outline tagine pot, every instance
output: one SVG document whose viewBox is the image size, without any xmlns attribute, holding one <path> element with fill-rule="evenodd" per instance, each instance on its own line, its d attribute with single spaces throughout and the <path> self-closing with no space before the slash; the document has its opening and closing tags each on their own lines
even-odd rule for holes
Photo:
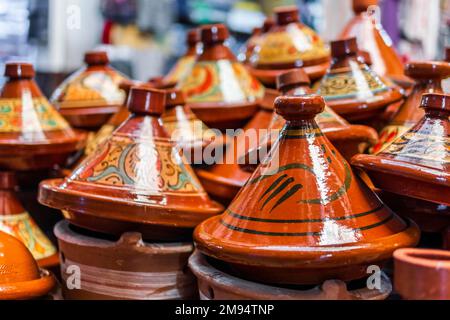
<svg viewBox="0 0 450 320">
<path fill-rule="evenodd" d="M 162 125 L 161 116 L 164 112 L 166 93 L 157 89 L 135 87 L 131 89 L 128 105 L 131 115 L 105 142 L 65 179 L 48 180 L 41 183 L 38 198 L 43 205 L 62 210 L 66 219 L 73 224 L 90 230 L 119 236 L 125 232 L 134 231 L 142 233 L 144 239 L 149 240 L 169 241 L 190 238 L 193 228 L 202 221 L 223 211 L 222 206 L 210 200 L 191 168 Z"/>
<path fill-rule="evenodd" d="M 348 39 L 335 41 L 331 42 L 332 60 L 331 66 L 327 73 L 316 87 L 317 93 L 323 96 L 328 106 L 345 119 L 351 122 L 373 120 L 381 116 L 387 107 L 402 100 L 403 96 L 401 89 L 389 81 L 379 76 L 367 65 L 358 56 L 358 49 L 355 38 Z"/>
<path fill-rule="evenodd" d="M 413 300 L 450 300 L 450 252 L 443 250 L 411 248 L 397 250 L 394 254 L 394 283 L 395 289 L 404 299 Z"/>
<path fill-rule="evenodd" d="M 383 28 L 381 24 L 379 15 L 380 9 L 378 6 L 379 0 L 353 0 L 353 10 L 355 15 L 345 27 L 340 35 L 339 39 L 347 39 L 352 37 L 356 37 L 360 49 L 369 52 L 372 62 L 372 68 L 375 73 L 381 76 L 388 76 L 399 84 L 404 83 L 409 86 L 410 81 L 404 76 L 403 69 L 404 71 L 403 63 L 393 47 L 393 43 L 388 34 Z"/>
<path fill-rule="evenodd" d="M 274 19 L 270 18 L 266 18 L 262 26 L 253 29 L 251 37 L 247 41 L 244 46 L 243 52 L 238 56 L 243 63 L 247 64 L 251 64 L 252 60 L 255 51 L 260 50 L 260 46 L 264 38 L 264 36 L 275 24 Z M 241 58 L 242 55 L 242 60 Z"/>
<path fill-rule="evenodd" d="M 251 58 L 250 69 L 252 74 L 256 77 L 265 85 L 270 87 L 274 87 L 277 76 L 291 69 L 302 67 L 312 80 L 320 79 L 326 72 L 329 65 L 330 54 L 328 49 L 322 39 L 310 28 L 300 22 L 298 8 L 294 6 L 280 7 L 275 9 L 275 25 L 270 28 L 262 38 L 258 47 L 255 49 Z"/>
<path fill-rule="evenodd" d="M 119 87 L 120 83 L 127 80 L 127 77 L 116 70 L 109 65 L 109 60 L 106 52 L 97 51 L 85 53 L 85 59 L 86 66 L 77 71 L 68 78 L 56 89 L 51 98 L 51 102 L 57 107 L 59 111 L 73 127 L 93 130 L 98 129 L 107 122 L 110 117 L 118 111 L 124 102 L 125 94 Z"/>
<path fill-rule="evenodd" d="M 346 161 L 324 136 L 314 119 L 325 107 L 324 99 L 317 95 L 301 96 L 284 96 L 277 98 L 275 105 L 277 113 L 286 118 L 286 123 L 269 154 L 262 162 L 223 214 L 204 221 L 194 231 L 194 241 L 198 250 L 209 257 L 226 262 L 234 274 L 240 278 L 264 283 L 275 284 L 317 285 L 331 279 L 345 281 L 350 281 L 367 277 L 367 267 L 374 265 L 382 266 L 384 262 L 390 259 L 394 250 L 415 245 L 419 238 L 419 230 L 413 222 L 401 219 L 381 202 L 375 194 L 355 175 Z"/>
<path fill-rule="evenodd" d="M 406 65 L 405 70 L 405 74 L 415 80 L 415 85 L 411 93 L 407 98 L 388 125 L 380 132 L 380 140 L 376 146 L 370 152 L 375 154 L 381 152 L 400 136 L 402 135 L 422 119 L 425 113 L 419 106 L 423 94 L 430 93 L 444 93 L 441 85 L 443 80 L 450 76 L 450 63 L 446 62 L 427 61 L 421 62 L 411 62 Z"/>
<path fill-rule="evenodd" d="M 201 54 L 202 48 L 200 40 L 199 29 L 195 28 L 188 31 L 186 37 L 187 52 L 181 57 L 178 60 L 166 76 L 161 79 L 157 84 L 157 86 L 167 88 L 174 87 L 183 79 L 188 76 L 192 69 L 195 63 L 197 55 Z"/>
<path fill-rule="evenodd" d="M 339 280 L 328 280 L 319 286 L 303 288 L 274 286 L 250 281 L 238 278 L 222 270 L 228 268 L 219 262 L 209 259 L 196 250 L 193 255 L 189 258 L 189 267 L 197 278 L 200 298 L 202 300 L 307 300 L 383 300 L 387 298 L 392 290 L 392 285 L 388 277 L 383 273 L 381 277 L 381 285 L 379 289 L 369 289 L 366 287 L 355 289 L 348 289 L 346 283 Z"/>
<path fill-rule="evenodd" d="M 264 88 L 247 70 L 236 58 L 228 47 L 223 43 L 229 38 L 228 29 L 224 25 L 219 24 L 215 25 L 208 25 L 201 27 L 200 32 L 201 41 L 203 46 L 203 52 L 198 56 L 190 73 L 179 82 L 178 87 L 185 93 L 187 103 L 195 114 L 210 127 L 219 129 L 240 128 L 257 110 L 260 101 L 264 94 Z"/>
<path fill-rule="evenodd" d="M 21 241 L 10 235 L 0 231 L 0 268 L 1 272 L 0 283 L 0 300 L 25 300 L 41 298 L 47 295 L 53 289 L 56 284 L 55 279 L 51 273 L 45 270 L 39 268 L 32 255 Z"/>
<path fill-rule="evenodd" d="M 71 154 L 76 152 L 84 147 L 87 135 L 83 132 L 72 130 L 70 126 L 45 98 L 34 80 L 35 71 L 31 64 L 23 63 L 7 63 L 5 69 L 6 82 L 0 93 L 0 107 L 2 111 L 0 117 L 0 167 L 7 170 L 22 171 L 41 171 L 64 165 Z"/>
<path fill-rule="evenodd" d="M 41 267 L 51 267 L 58 264 L 58 257 L 56 249 L 34 221 L 30 215 L 23 207 L 16 195 L 17 183 L 14 173 L 10 172 L 0 172 L 0 231 L 10 234 L 24 243 L 33 256 Z"/>
<path fill-rule="evenodd" d="M 188 259 L 193 250 L 193 243 L 152 243 L 144 242 L 140 233 L 132 232 L 123 234 L 120 238 L 114 239 L 91 233 L 72 225 L 67 221 L 61 221 L 55 227 L 54 233 L 57 237 L 61 253 L 61 262 L 62 292 L 65 299 L 72 300 L 158 300 L 193 299 L 197 297 L 195 278 L 187 267 Z M 81 276 L 78 283 L 74 280 L 77 274 Z"/>
</svg>

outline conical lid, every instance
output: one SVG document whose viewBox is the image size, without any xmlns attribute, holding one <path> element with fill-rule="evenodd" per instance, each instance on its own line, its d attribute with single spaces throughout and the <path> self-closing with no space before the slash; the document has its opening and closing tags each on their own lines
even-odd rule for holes
<svg viewBox="0 0 450 320">
<path fill-rule="evenodd" d="M 260 50 L 260 46 L 265 35 L 275 24 L 274 19 L 270 18 L 266 18 L 264 22 L 262 27 L 254 28 L 251 37 L 247 41 L 244 46 L 244 52 L 238 56 L 243 62 L 251 64 L 252 58 L 254 56 L 254 52 Z M 242 60 L 241 58 L 242 55 Z"/>
<path fill-rule="evenodd" d="M 273 85 L 277 76 L 281 72 L 294 68 L 303 67 L 309 76 L 313 79 L 318 79 L 325 73 L 329 63 L 330 53 L 328 48 L 320 37 L 311 29 L 300 22 L 298 8 L 294 6 L 275 8 L 275 24 L 262 38 L 258 47 L 256 47 L 251 58 L 252 69 L 252 73 L 265 84 L 269 85 Z"/>
<path fill-rule="evenodd" d="M 8 79 L 1 91 L 0 96 L 0 166 L 6 169 L 17 170 L 28 170 L 47 169 L 64 164 L 70 154 L 84 147 L 86 134 L 72 130 L 69 125 L 64 119 L 53 107 L 43 95 L 33 78 L 35 74 L 33 65 L 25 63 L 7 63 L 5 70 L 5 75 Z"/>
<path fill-rule="evenodd" d="M 316 95 L 296 97 L 281 96 L 275 101 L 276 109 L 287 121 L 269 156 L 264 160 L 222 216 L 207 219 L 195 229 L 194 238 L 197 248 L 206 255 L 228 262 L 244 277 L 261 282 L 306 284 L 321 283 L 328 279 L 354 280 L 368 275 L 366 267 L 390 258 L 396 248 L 416 245 L 419 235 L 418 228 L 409 222 L 404 221 L 383 204 L 371 190 L 355 175 L 346 161 L 324 136 L 314 120 L 315 116 L 324 110 L 324 99 Z"/>
<path fill-rule="evenodd" d="M 399 109 L 394 117 L 390 122 L 380 133 L 380 140 L 370 152 L 375 154 L 381 152 L 394 141 L 422 119 L 425 113 L 419 106 L 423 94 L 430 93 L 444 93 L 441 85 L 443 80 L 450 76 L 450 63 L 433 61 L 422 61 L 420 62 L 411 62 L 406 65 L 405 70 L 405 74 L 415 80 L 416 83 L 411 93 Z"/>
<path fill-rule="evenodd" d="M 353 0 L 353 8 L 356 16 L 347 24 L 340 35 L 340 39 L 345 39 L 356 36 L 358 45 L 361 50 L 369 52 L 372 62 L 372 69 L 378 74 L 384 76 L 390 76 L 403 78 L 403 65 L 393 46 L 393 43 L 388 34 L 383 28 L 381 24 L 379 15 L 380 9 L 378 6 L 378 0 Z"/>
<path fill-rule="evenodd" d="M 420 105 L 425 111 L 425 117 L 407 132 L 398 138 L 379 154 L 375 155 L 357 155 L 352 160 L 352 164 L 365 170 L 369 175 L 376 187 L 390 192 L 441 204 L 450 205 L 450 152 L 449 148 L 450 138 L 450 125 L 449 121 L 450 111 L 450 96 L 443 94 L 424 94 Z"/>
<path fill-rule="evenodd" d="M 40 271 L 37 264 L 32 255 L 27 249 L 24 244 L 14 237 L 6 233 L 0 231 L 0 268 L 1 272 L 0 283 L 0 300 L 11 299 L 29 299 L 44 296 L 55 286 L 55 280 L 52 275 L 45 271 Z"/>
<path fill-rule="evenodd" d="M 225 128 L 240 127 L 232 124 L 244 121 L 249 118 L 256 112 L 259 100 L 264 96 L 264 88 L 247 70 L 236 58 L 230 50 L 224 43 L 229 36 L 227 28 L 223 24 L 202 26 L 200 34 L 203 47 L 203 53 L 197 57 L 196 61 L 189 75 L 179 82 L 178 87 L 185 93 L 187 102 L 199 118 L 211 127 L 221 127 L 221 123 Z"/>
<path fill-rule="evenodd" d="M 17 198 L 15 192 L 17 185 L 16 179 L 14 173 L 10 172 L 0 172 L 0 230 L 12 235 L 24 243 L 35 259 L 39 261 L 41 266 L 47 260 L 56 260 L 54 256 L 58 253 L 50 241 L 40 229 L 31 217 L 25 210 Z"/>
<path fill-rule="evenodd" d="M 369 119 L 378 114 L 382 113 L 387 106 L 402 99 L 402 93 L 399 88 L 389 81 L 379 76 L 368 66 L 363 61 L 357 57 L 358 49 L 355 38 L 350 38 L 344 40 L 332 41 L 331 46 L 333 60 L 330 68 L 327 73 L 321 81 L 316 87 L 318 94 L 322 95 L 329 106 L 344 118 L 351 121 Z"/>
<path fill-rule="evenodd" d="M 199 31 L 197 28 L 189 30 L 186 36 L 187 51 L 176 63 L 166 76 L 162 80 L 162 85 L 165 87 L 171 87 L 176 85 L 180 80 L 184 78 L 189 74 L 193 67 L 196 59 L 197 55 L 201 53 L 201 45 Z"/>
<path fill-rule="evenodd" d="M 131 115 L 112 135 L 107 141 L 103 144 L 78 167 L 69 178 L 44 181 L 40 187 L 39 200 L 42 204 L 67 211 L 66 218 L 75 224 L 88 229 L 116 235 L 129 231 L 139 231 L 148 239 L 164 240 L 180 237 L 180 233 L 185 235 L 200 222 L 209 217 L 221 212 L 222 207 L 210 200 L 190 167 L 162 125 L 160 117 L 164 111 L 165 99 L 165 92 L 154 89 L 136 87 L 131 90 L 128 105 Z"/>
<path fill-rule="evenodd" d="M 74 127 L 89 128 L 98 128 L 107 121 L 112 114 L 116 113 L 124 102 L 125 94 L 119 87 L 122 81 L 128 80 L 126 76 L 109 66 L 109 60 L 106 52 L 98 51 L 85 53 L 85 60 L 86 66 L 77 71 L 68 78 L 56 89 L 51 98 L 51 102 L 58 108 L 60 112 Z"/>
</svg>

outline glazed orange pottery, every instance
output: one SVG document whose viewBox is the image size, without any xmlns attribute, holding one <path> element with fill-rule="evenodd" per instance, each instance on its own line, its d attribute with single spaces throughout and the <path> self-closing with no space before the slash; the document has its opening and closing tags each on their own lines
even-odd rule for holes
<svg viewBox="0 0 450 320">
<path fill-rule="evenodd" d="M 443 80 L 450 76 L 450 63 L 444 62 L 424 61 L 422 62 L 412 62 L 407 64 L 405 68 L 405 74 L 415 80 L 415 85 L 411 93 L 402 105 L 392 120 L 380 133 L 380 140 L 370 152 L 375 154 L 381 152 L 400 136 L 402 135 L 423 118 L 424 114 L 423 109 L 419 108 L 421 98 L 423 94 L 430 93 L 444 93 L 441 85 Z"/>
<path fill-rule="evenodd" d="M 203 52 L 198 56 L 190 73 L 179 82 L 178 87 L 185 93 L 187 103 L 195 114 L 210 127 L 219 129 L 238 128 L 256 112 L 260 101 L 264 94 L 264 88 L 247 70 L 236 58 L 228 47 L 224 43 L 229 37 L 228 30 L 223 24 L 202 26 L 200 30 L 201 41 L 203 45 Z"/>
<path fill-rule="evenodd" d="M 0 107 L 2 111 L 0 115 L 0 167 L 7 170 L 24 171 L 52 169 L 57 165 L 64 165 L 71 154 L 83 148 L 87 135 L 82 132 L 72 130 L 70 126 L 45 98 L 34 80 L 35 71 L 31 64 L 23 63 L 7 63 L 5 69 L 5 75 L 8 79 L 0 93 Z"/>
<path fill-rule="evenodd" d="M 298 68 L 303 67 L 305 71 L 312 80 L 316 80 L 320 78 L 325 74 L 329 64 L 330 53 L 322 39 L 311 29 L 300 22 L 298 8 L 294 6 L 275 8 L 275 25 L 270 28 L 267 33 L 263 35 L 258 46 L 254 50 L 253 54 L 250 58 L 251 63 L 250 72 L 267 86 L 274 87 L 277 76 L 293 68 Z"/>
<path fill-rule="evenodd" d="M 39 270 L 38 266 L 32 255 L 27 249 L 24 244 L 14 237 L 10 235 L 0 231 L 0 268 L 1 272 L 0 283 L 0 300 L 21 300 L 38 298 L 46 295 L 52 290 L 56 283 L 52 274 L 44 270 Z"/>
<path fill-rule="evenodd" d="M 54 232 L 57 238 L 61 254 L 61 266 L 62 292 L 65 299 L 70 300 L 169 300 L 192 299 L 197 298 L 195 278 L 186 266 L 189 257 L 193 250 L 193 242 L 151 243 L 143 241 L 141 234 L 134 232 L 125 233 L 117 239 L 113 239 L 81 229 L 69 224 L 68 221 L 61 221 L 55 227 Z M 73 287 L 73 270 L 79 267 L 80 277 L 79 287 Z"/>
<path fill-rule="evenodd" d="M 42 204 L 58 209 L 64 210 L 65 217 L 73 224 L 91 230 L 114 235 L 120 235 L 125 232 L 132 231 L 141 232 L 145 240 L 154 239 L 161 241 L 182 239 L 190 236 L 193 228 L 202 221 L 221 212 L 224 208 L 210 200 L 191 168 L 169 137 L 163 126 L 160 117 L 164 110 L 166 93 L 155 89 L 135 87 L 131 89 L 128 105 L 131 115 L 117 130 L 66 179 L 47 180 L 41 183 L 39 193 L 39 200 Z"/>
<path fill-rule="evenodd" d="M 450 205 L 450 174 L 449 145 L 450 126 L 449 122 L 450 108 L 450 96 L 443 94 L 424 94 L 420 105 L 425 111 L 424 118 L 412 128 L 396 140 L 382 152 L 376 155 L 357 155 L 352 160 L 353 165 L 362 169 L 368 174 L 376 187 L 382 190 L 410 197 L 446 205 Z"/>
<path fill-rule="evenodd" d="M 11 172 L 0 172 L 0 230 L 15 237 L 24 243 L 33 256 L 38 262 L 40 266 L 45 267 L 53 266 L 58 264 L 57 252 L 56 249 L 34 221 L 29 214 L 23 207 L 19 201 L 16 195 L 17 184 L 15 174 Z"/>
<path fill-rule="evenodd" d="M 381 115 L 389 105 L 399 101 L 403 98 L 401 89 L 385 79 L 380 77 L 366 64 L 358 56 L 358 47 L 356 42 L 356 38 L 350 38 L 331 42 L 332 61 L 331 66 L 327 73 L 321 81 L 316 87 L 317 93 L 323 96 L 328 106 L 348 121 L 352 121 L 371 120 L 377 116 Z"/>
<path fill-rule="evenodd" d="M 413 248 L 401 249 L 394 252 L 394 282 L 395 290 L 404 298 L 410 300 L 450 300 L 450 252 L 442 250 L 423 249 Z"/>
<path fill-rule="evenodd" d="M 369 53 L 372 61 L 372 68 L 376 74 L 383 76 L 391 76 L 393 79 L 404 80 L 403 65 L 393 46 L 393 43 L 388 34 L 383 28 L 375 12 L 380 10 L 378 4 L 379 0 L 353 0 L 353 8 L 355 15 L 353 19 L 347 24 L 340 35 L 340 39 L 345 39 L 353 37 L 357 38 L 358 45 L 360 49 Z"/>
<path fill-rule="evenodd" d="M 128 80 L 126 76 L 109 66 L 109 60 L 106 52 L 98 51 L 86 53 L 85 58 L 86 67 L 84 67 L 73 74 L 67 79 L 56 89 L 51 98 L 51 102 L 55 105 L 63 116 L 69 121 L 71 125 L 78 128 L 97 129 L 107 122 L 110 117 L 118 111 L 124 102 L 125 97 L 125 93 L 119 88 L 119 84 L 123 81 Z"/>
<path fill-rule="evenodd" d="M 187 76 L 191 71 L 194 65 L 197 55 L 201 54 L 202 50 L 201 45 L 199 31 L 198 29 L 193 29 L 188 31 L 186 38 L 187 50 L 186 52 L 176 63 L 166 76 L 161 79 L 162 81 L 158 84 L 163 87 L 174 87 L 179 81 Z"/>
<path fill-rule="evenodd" d="M 392 257 L 394 249 L 416 245 L 419 238 L 419 230 L 413 222 L 401 219 L 381 202 L 373 192 L 359 179 L 354 175 L 348 163 L 324 136 L 314 119 L 326 107 L 323 98 L 317 95 L 278 97 L 275 103 L 276 111 L 286 119 L 286 123 L 270 152 L 223 214 L 204 221 L 195 229 L 194 236 L 196 248 L 206 255 L 229 264 L 236 275 L 242 278 L 264 283 L 281 284 L 320 284 L 329 279 L 349 281 L 367 276 L 367 269 L 369 265 L 380 264 Z"/>
</svg>

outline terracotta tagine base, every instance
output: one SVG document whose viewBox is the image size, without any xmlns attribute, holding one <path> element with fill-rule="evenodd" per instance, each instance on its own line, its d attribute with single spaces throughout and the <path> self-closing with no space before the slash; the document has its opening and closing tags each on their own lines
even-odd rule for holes
<svg viewBox="0 0 450 320">
<path fill-rule="evenodd" d="M 27 249 L 24 244 L 14 237 L 0 231 L 0 268 L 1 272 L 0 283 L 0 300 L 20 300 L 33 299 L 45 296 L 54 288 L 56 282 L 52 274 L 45 270 L 40 270 L 32 255 Z"/>
<path fill-rule="evenodd" d="M 394 254 L 394 283 L 395 289 L 404 299 L 413 300 L 450 300 L 450 251 L 426 249 L 409 248 L 407 249 L 399 249 Z"/>
<path fill-rule="evenodd" d="M 158 300 L 193 299 L 197 297 L 195 279 L 187 267 L 187 262 L 194 246 L 190 243 L 145 243 L 139 233 L 125 233 L 119 239 L 107 238 L 73 227 L 66 221 L 62 221 L 55 226 L 54 232 L 57 237 L 61 253 L 62 289 L 64 298 L 71 300 Z M 74 274 L 74 270 L 79 270 L 81 277 L 80 288 L 69 289 Z"/>
<path fill-rule="evenodd" d="M 389 296 L 392 290 L 392 286 L 388 277 L 383 274 L 381 280 L 381 288 L 372 290 L 367 288 L 357 289 L 349 289 L 347 284 L 338 280 L 327 280 L 320 286 L 315 286 L 311 288 L 290 288 L 278 287 L 262 284 L 241 279 L 227 273 L 218 268 L 221 264 L 208 258 L 196 250 L 193 255 L 189 258 L 189 267 L 197 278 L 200 297 L 203 300 L 307 300 L 384 300 Z"/>
</svg>

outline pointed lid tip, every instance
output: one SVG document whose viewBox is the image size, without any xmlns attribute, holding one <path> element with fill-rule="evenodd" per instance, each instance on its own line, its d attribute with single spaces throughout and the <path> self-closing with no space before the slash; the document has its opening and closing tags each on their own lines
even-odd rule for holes
<svg viewBox="0 0 450 320">
<path fill-rule="evenodd" d="M 106 65 L 109 63 L 109 59 L 107 53 L 104 51 L 90 51 L 85 54 L 84 60 L 87 65 Z"/>
<path fill-rule="evenodd" d="M 0 171 L 0 190 L 9 190 L 13 189 L 17 186 L 17 182 L 15 173 L 10 171 Z"/>
<path fill-rule="evenodd" d="M 447 78 L 450 74 L 450 63 L 446 62 L 438 61 L 412 61 L 406 64 L 404 72 L 406 76 L 417 79 L 421 78 L 426 79 L 438 79 Z"/>
<path fill-rule="evenodd" d="M 223 42 L 228 39 L 229 35 L 229 33 L 227 27 L 223 24 L 209 24 L 211 25 L 206 25 L 201 27 L 200 30 L 200 38 L 202 43 L 207 44 L 221 42 Z"/>
<path fill-rule="evenodd" d="M 12 78 L 33 78 L 35 75 L 35 71 L 33 65 L 29 63 L 21 62 L 10 62 L 6 64 L 5 69 L 5 74 L 4 72 L 5 77 Z"/>
<path fill-rule="evenodd" d="M 189 46 L 193 46 L 200 42 L 200 36 L 198 27 L 193 29 L 190 29 L 187 33 L 186 37 L 187 43 Z"/>
<path fill-rule="evenodd" d="M 434 110 L 439 111 L 450 112 L 450 95 L 433 93 L 434 94 L 424 94 L 422 97 L 420 107 L 426 110 Z"/>
<path fill-rule="evenodd" d="M 276 80 L 277 90 L 281 92 L 283 92 L 289 87 L 295 87 L 303 85 L 309 86 L 310 84 L 310 80 L 308 76 L 305 71 L 301 68 L 298 68 L 284 73 L 278 76 Z"/>
<path fill-rule="evenodd" d="M 357 41 L 355 37 L 351 37 L 351 38 L 344 39 L 333 41 L 332 41 L 330 45 L 331 47 L 331 54 L 333 58 L 338 58 L 347 56 L 352 55 L 356 55 L 358 52 L 358 48 Z"/>
<path fill-rule="evenodd" d="M 185 97 L 183 91 L 179 89 L 174 88 L 172 89 L 165 90 L 166 94 L 165 102 L 166 104 L 166 108 L 171 107 L 179 106 L 181 105 L 185 105 Z"/>
<path fill-rule="evenodd" d="M 275 9 L 275 20 L 276 24 L 280 26 L 285 25 L 292 23 L 298 22 L 300 21 L 299 16 L 299 10 L 297 6 L 293 5 L 291 6 L 284 6 L 276 8 Z"/>
<path fill-rule="evenodd" d="M 278 97 L 275 101 L 275 108 L 277 113 L 287 120 L 295 120 L 308 119 L 315 116 L 323 111 L 325 107 L 325 103 L 323 97 L 319 95 L 313 94 L 308 95 L 300 96 L 282 96 Z"/>
<path fill-rule="evenodd" d="M 148 87 L 140 86 L 135 86 L 131 88 L 128 100 L 128 109 L 133 113 L 145 114 L 146 115 L 160 116 L 164 113 L 165 107 L 165 96 L 166 96 L 164 91 Z"/>
<path fill-rule="evenodd" d="M 377 6 L 379 2 L 378 0 L 353 0 L 352 7 L 353 7 L 353 11 L 357 14 L 366 11 L 371 6 Z"/>
</svg>

